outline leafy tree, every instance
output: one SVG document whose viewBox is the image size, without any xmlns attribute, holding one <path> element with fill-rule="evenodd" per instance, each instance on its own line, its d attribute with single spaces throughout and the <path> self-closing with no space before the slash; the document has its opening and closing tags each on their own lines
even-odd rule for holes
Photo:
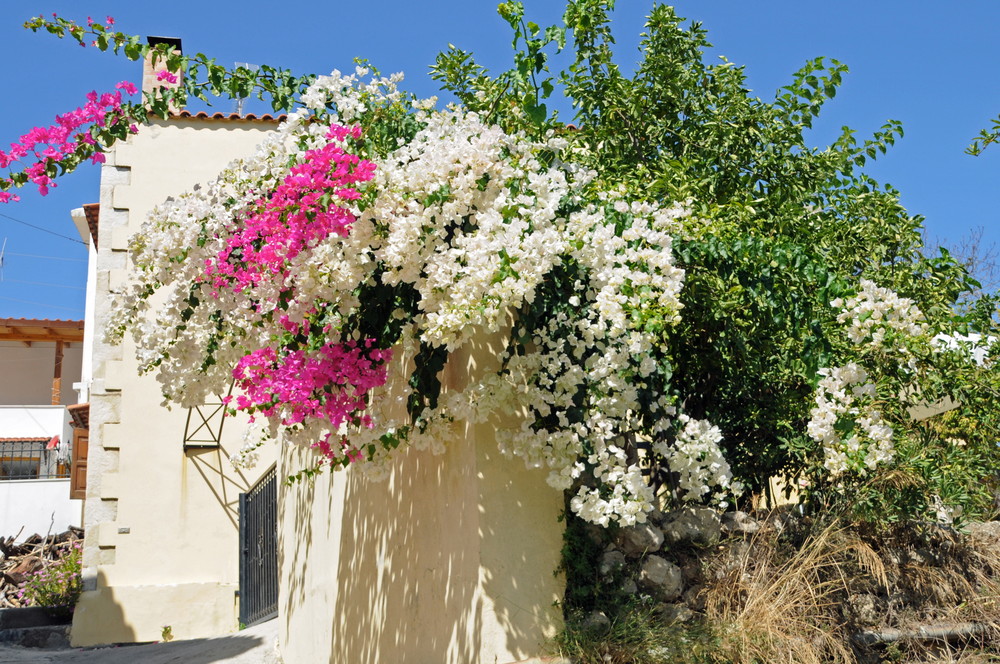
<svg viewBox="0 0 1000 664">
<path fill-rule="evenodd" d="M 603 184 L 660 201 L 690 200 L 704 225 L 690 230 L 676 248 L 687 271 L 681 324 L 664 330 L 673 364 L 671 387 L 683 395 L 685 411 L 719 424 L 724 433 L 728 455 L 738 474 L 759 488 L 771 473 L 799 471 L 816 446 L 804 433 L 818 372 L 848 351 L 829 302 L 854 289 L 859 278 L 869 279 L 910 298 L 939 328 L 992 331 L 994 303 L 988 297 L 965 309 L 957 303 L 978 286 L 961 263 L 946 252 L 931 256 L 921 242 L 921 217 L 908 214 L 894 189 L 879 184 L 862 170 L 867 163 L 887 151 L 904 132 L 900 123 L 892 120 L 862 142 L 848 126 L 832 144 L 818 148 L 808 143 L 808 130 L 841 85 L 847 66 L 821 57 L 807 62 L 770 102 L 749 94 L 743 68 L 730 62 L 706 64 L 707 33 L 697 22 L 688 24 L 667 5 L 651 9 L 635 71 L 627 74 L 613 59 L 612 0 L 572 0 L 566 8 L 564 26 L 542 29 L 525 19 L 520 2 L 506 2 L 499 10 L 515 31 L 515 68 L 493 76 L 476 64 L 471 54 L 454 47 L 440 56 L 432 72 L 462 103 L 507 127 L 529 132 L 566 131 Z M 571 129 L 539 105 L 556 91 L 563 92 L 577 112 Z M 548 73 L 546 49 L 559 51 L 569 40 L 573 63 L 555 78 Z M 965 411 L 975 411 L 982 378 L 967 375 Z M 982 424 L 996 436 L 991 417 Z M 961 480 L 973 483 L 981 468 Z"/>
</svg>

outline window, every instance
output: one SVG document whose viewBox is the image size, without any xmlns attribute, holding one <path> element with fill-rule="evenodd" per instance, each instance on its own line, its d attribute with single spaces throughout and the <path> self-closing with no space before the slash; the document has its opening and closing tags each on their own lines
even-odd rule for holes
<svg viewBox="0 0 1000 664">
<path fill-rule="evenodd" d="M 64 459 L 60 459 L 57 449 L 46 449 L 50 438 L 0 438 L 0 480 L 19 480 L 61 478 L 69 477 L 70 468 Z"/>
</svg>

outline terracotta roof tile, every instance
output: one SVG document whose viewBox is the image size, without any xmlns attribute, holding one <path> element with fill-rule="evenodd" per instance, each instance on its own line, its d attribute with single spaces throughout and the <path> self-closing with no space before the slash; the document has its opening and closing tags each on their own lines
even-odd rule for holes
<svg viewBox="0 0 1000 664">
<path fill-rule="evenodd" d="M 33 342 L 31 341 L 50 342 L 58 341 L 71 342 L 83 341 L 84 332 L 84 320 L 64 320 L 7 318 L 0 320 L 0 340 Z"/>
<path fill-rule="evenodd" d="M 216 112 L 210 115 L 206 112 L 202 111 L 195 113 L 186 110 L 170 114 L 172 118 L 201 119 L 221 120 L 251 122 L 257 122 L 280 123 L 286 119 L 286 115 L 273 116 L 269 114 L 258 115 L 251 113 L 244 114 Z"/>
<path fill-rule="evenodd" d="M 0 443 L 17 442 L 47 442 L 51 440 L 51 437 L 0 437 Z"/>
<path fill-rule="evenodd" d="M 93 242 L 94 248 L 98 249 L 98 244 L 99 216 L 100 207 L 99 203 L 84 204 L 83 208 L 89 229 Z"/>
<path fill-rule="evenodd" d="M 68 406 L 67 409 L 70 415 L 73 427 L 81 429 L 89 429 L 89 410 L 90 404 L 88 403 L 77 404 Z"/>
</svg>

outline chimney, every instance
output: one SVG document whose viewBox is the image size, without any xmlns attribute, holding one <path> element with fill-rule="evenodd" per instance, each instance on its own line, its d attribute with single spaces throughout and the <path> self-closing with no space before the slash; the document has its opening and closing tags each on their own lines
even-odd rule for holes
<svg viewBox="0 0 1000 664">
<path fill-rule="evenodd" d="M 171 88 L 180 86 L 183 72 L 176 72 L 177 82 L 171 83 L 165 80 L 157 80 L 159 72 L 167 70 L 165 57 L 158 58 L 155 67 L 152 61 L 152 53 L 146 55 L 143 66 L 142 93 L 151 92 L 158 88 Z M 181 38 L 147 36 L 147 43 L 152 47 L 162 44 L 167 45 L 169 51 L 182 52 Z M 175 113 L 180 110 L 171 105 L 170 112 Z"/>
</svg>

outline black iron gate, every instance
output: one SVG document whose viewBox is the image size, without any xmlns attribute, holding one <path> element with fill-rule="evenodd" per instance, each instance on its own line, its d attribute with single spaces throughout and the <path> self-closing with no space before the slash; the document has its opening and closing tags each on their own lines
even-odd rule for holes
<svg viewBox="0 0 1000 664">
<path fill-rule="evenodd" d="M 278 613 L 277 519 L 277 472 L 273 468 L 249 491 L 239 495 L 240 533 L 240 578 L 239 583 L 240 621 L 245 627 L 276 617 Z"/>
</svg>

